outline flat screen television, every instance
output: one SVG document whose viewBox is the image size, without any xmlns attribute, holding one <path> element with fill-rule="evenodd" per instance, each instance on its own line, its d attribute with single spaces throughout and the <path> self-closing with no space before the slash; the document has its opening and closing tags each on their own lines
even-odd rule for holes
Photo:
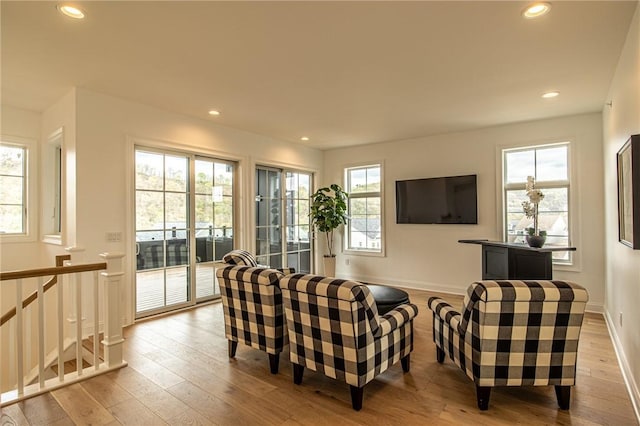
<svg viewBox="0 0 640 426">
<path fill-rule="evenodd" d="M 396 181 L 396 223 L 401 224 L 409 223 L 418 224 L 477 224 L 477 175 L 430 178 Z"/>
</svg>

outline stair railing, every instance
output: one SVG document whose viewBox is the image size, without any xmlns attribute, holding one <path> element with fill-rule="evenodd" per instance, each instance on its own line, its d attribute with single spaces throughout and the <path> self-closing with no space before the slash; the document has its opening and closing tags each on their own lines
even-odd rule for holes
<svg viewBox="0 0 640 426">
<path fill-rule="evenodd" d="M 9 345 L 3 344 L 0 354 L 0 365 L 3 374 L 15 368 L 15 383 L 4 383 L 0 380 L 0 407 L 77 382 L 81 380 L 126 366 L 123 356 L 123 347 L 122 319 L 119 307 L 120 283 L 124 274 L 122 266 L 123 253 L 104 253 L 100 255 L 105 261 L 100 263 L 69 265 L 70 255 L 56 256 L 56 267 L 6 272 L 0 272 L 0 284 L 10 281 L 15 282 L 15 306 L 0 317 L 0 327 L 11 328 Z M 92 367 L 85 372 L 82 348 L 83 334 L 82 323 L 83 315 L 82 290 L 84 286 L 82 281 L 83 273 L 92 272 L 93 278 L 92 289 L 93 297 L 91 305 L 87 310 L 93 318 L 93 329 L 89 334 L 93 335 L 93 352 Z M 37 343 L 38 368 L 37 383 L 25 385 L 25 354 L 25 337 L 31 334 L 25 332 L 25 315 L 32 315 L 37 318 L 37 342 L 31 339 L 31 343 Z M 47 350 L 45 339 L 49 327 L 45 326 L 45 308 L 57 311 L 57 377 L 45 379 L 45 354 Z M 75 337 L 75 359 L 77 367 L 76 371 L 64 374 L 64 354 L 69 345 L 64 343 Z M 65 306 L 64 294 L 64 286 L 59 283 L 58 276 L 66 277 L 71 291 L 75 292 L 75 306 Z M 64 319 L 65 309 L 75 309 L 75 332 L 66 331 Z M 23 280 L 37 279 L 37 289 L 23 300 Z M 45 300 L 45 292 L 55 287 L 57 291 L 56 300 Z M 103 338 L 100 342 L 100 302 L 102 302 L 102 326 Z M 37 313 L 30 313 L 27 309 L 33 302 L 37 302 Z M 100 301 L 100 276 L 103 282 L 103 297 Z M 104 361 L 100 361 L 100 343 L 104 354 Z M 0 379 L 8 376 L 0 373 Z M 15 358 L 14 362 L 10 363 L 9 358 Z M 45 284 L 45 277 L 51 277 Z M 8 339 L 2 336 L 5 343 Z"/>
</svg>

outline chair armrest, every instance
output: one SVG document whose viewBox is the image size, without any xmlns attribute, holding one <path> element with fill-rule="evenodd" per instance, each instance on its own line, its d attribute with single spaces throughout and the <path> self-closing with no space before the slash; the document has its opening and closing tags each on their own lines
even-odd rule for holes
<svg viewBox="0 0 640 426">
<path fill-rule="evenodd" d="M 428 301 L 428 306 L 431 311 L 442 321 L 448 324 L 453 330 L 458 330 L 461 319 L 461 314 L 457 311 L 448 303 L 442 299 L 437 297 L 431 297 Z"/>
<path fill-rule="evenodd" d="M 384 336 L 396 329 L 409 322 L 418 314 L 418 307 L 415 305 L 410 303 L 408 304 L 404 304 L 397 307 L 388 312 L 379 318 L 379 326 L 378 330 L 375 334 L 376 338 Z"/>
<path fill-rule="evenodd" d="M 281 272 L 286 275 L 290 274 L 294 274 L 296 273 L 295 268 L 274 268 L 277 270 L 280 272 Z"/>
</svg>

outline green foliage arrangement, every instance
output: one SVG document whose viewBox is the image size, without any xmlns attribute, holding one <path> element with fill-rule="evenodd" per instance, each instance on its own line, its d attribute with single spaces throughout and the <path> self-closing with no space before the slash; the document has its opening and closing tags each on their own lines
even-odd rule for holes
<svg viewBox="0 0 640 426">
<path fill-rule="evenodd" d="M 347 201 L 348 195 L 338 184 L 331 184 L 330 187 L 324 187 L 317 190 L 311 197 L 311 202 L 310 215 L 313 226 L 319 231 L 325 233 L 328 247 L 329 257 L 334 257 L 333 248 L 333 233 L 339 226 L 347 223 Z"/>
</svg>

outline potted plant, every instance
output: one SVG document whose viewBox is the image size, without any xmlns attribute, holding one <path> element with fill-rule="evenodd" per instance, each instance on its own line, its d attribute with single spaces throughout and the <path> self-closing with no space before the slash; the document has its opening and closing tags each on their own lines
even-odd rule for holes
<svg viewBox="0 0 640 426">
<path fill-rule="evenodd" d="M 533 218 L 533 227 L 527 228 L 528 235 L 525 237 L 529 246 L 539 248 L 543 246 L 546 240 L 546 231 L 540 231 L 538 218 L 539 208 L 539 203 L 544 199 L 544 195 L 540 189 L 535 189 L 535 179 L 531 176 L 527 176 L 526 193 L 529 198 L 529 201 L 523 201 L 522 204 L 523 209 L 527 218 Z"/>
<path fill-rule="evenodd" d="M 311 197 L 311 201 L 310 214 L 312 226 L 319 231 L 325 233 L 328 251 L 324 256 L 324 272 L 326 276 L 335 276 L 335 254 L 333 250 L 333 234 L 335 229 L 342 225 L 347 223 L 347 201 L 348 195 L 338 184 L 332 184 L 328 187 L 324 187 L 317 190 Z"/>
</svg>

